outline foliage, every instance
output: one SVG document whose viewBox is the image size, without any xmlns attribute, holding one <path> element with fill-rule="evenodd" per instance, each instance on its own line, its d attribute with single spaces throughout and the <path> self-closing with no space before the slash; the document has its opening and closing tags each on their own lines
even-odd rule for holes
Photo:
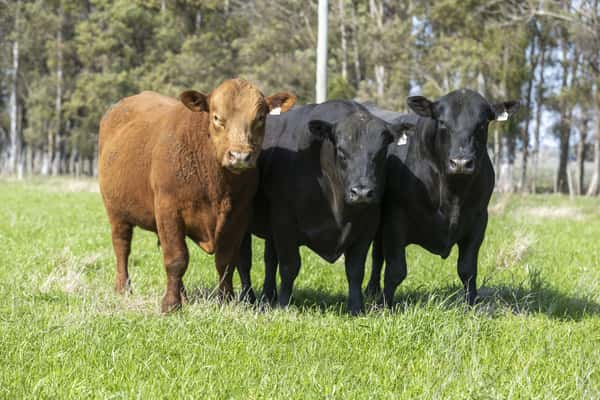
<svg viewBox="0 0 600 400">
<path fill-rule="evenodd" d="M 8 150 L 9 100 L 12 84 L 12 45 L 19 42 L 21 63 L 17 77 L 19 130 L 27 149 L 60 153 L 61 159 L 73 154 L 92 159 L 95 152 L 98 124 L 105 110 L 119 99 L 143 90 L 154 90 L 173 97 L 190 88 L 208 92 L 223 80 L 237 75 L 255 81 L 265 93 L 287 90 L 296 92 L 300 104 L 314 101 L 317 0 L 304 1 L 178 0 L 88 0 L 20 0 L 0 3 L 0 71 L 0 112 L 0 155 Z M 462 86 L 477 90 L 493 101 L 520 99 L 525 109 L 508 123 L 498 126 L 492 144 L 497 153 L 506 144 L 509 162 L 514 161 L 519 144 L 529 145 L 524 139 L 538 129 L 535 122 L 539 113 L 545 113 L 544 121 L 558 121 L 563 139 L 587 124 L 572 124 L 573 119 L 594 125 L 600 100 L 597 89 L 600 84 L 600 19 L 597 0 L 570 1 L 462 0 L 335 0 L 329 2 L 329 98 L 354 98 L 372 101 L 385 108 L 406 111 L 405 98 L 412 93 L 435 97 Z M 553 123 L 544 123 L 541 134 L 553 138 Z M 52 148 L 53 143 L 67 142 L 65 147 Z M 588 134 L 582 140 L 597 140 Z"/>
</svg>

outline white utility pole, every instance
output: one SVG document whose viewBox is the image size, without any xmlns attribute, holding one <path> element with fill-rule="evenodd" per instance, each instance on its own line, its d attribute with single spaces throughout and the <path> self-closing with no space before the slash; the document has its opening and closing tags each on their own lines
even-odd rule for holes
<svg viewBox="0 0 600 400">
<path fill-rule="evenodd" d="M 327 100 L 327 56 L 328 52 L 327 48 L 328 26 L 328 0 L 319 0 L 318 7 L 318 32 L 317 55 L 316 80 L 316 103 L 321 103 Z"/>
</svg>

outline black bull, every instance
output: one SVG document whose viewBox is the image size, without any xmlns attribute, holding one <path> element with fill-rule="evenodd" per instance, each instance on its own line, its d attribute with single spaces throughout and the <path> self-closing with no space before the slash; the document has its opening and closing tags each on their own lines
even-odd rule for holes
<svg viewBox="0 0 600 400">
<path fill-rule="evenodd" d="M 260 184 L 254 203 L 254 216 L 251 225 L 252 233 L 265 239 L 265 278 L 262 295 L 271 302 L 277 298 L 280 305 L 285 306 L 290 302 L 293 284 L 301 265 L 299 246 L 305 245 L 329 262 L 333 262 L 343 254 L 349 287 L 349 309 L 353 314 L 363 310 L 362 284 L 364 276 L 364 266 L 369 247 L 376 233 L 381 212 L 380 207 L 385 177 L 386 148 L 401 135 L 403 126 L 395 126 L 375 117 L 359 103 L 347 101 L 331 101 L 322 104 L 299 107 L 279 116 L 268 116 L 263 149 L 258 161 Z M 249 233 L 242 245 L 238 266 L 243 286 L 242 295 L 252 301 L 254 297 L 250 280 L 251 256 L 251 243 Z M 276 273 L 278 264 L 281 280 L 279 295 L 276 288 Z"/>
<path fill-rule="evenodd" d="M 484 237 L 488 219 L 487 207 L 494 187 L 494 174 L 492 164 L 487 152 L 488 125 L 493 120 L 503 121 L 518 109 L 519 103 L 513 101 L 491 104 L 476 92 L 464 89 L 452 92 L 434 101 L 418 96 L 408 98 L 408 105 L 419 117 L 398 114 L 394 116 L 383 110 L 369 107 L 374 114 L 393 121 L 408 121 L 416 126 L 403 145 L 391 145 L 388 150 L 385 192 L 382 209 L 382 221 L 374 242 L 372 256 L 372 273 L 366 290 L 368 295 L 379 295 L 382 268 L 384 259 L 386 264 L 382 301 L 389 305 L 393 303 L 395 290 L 407 275 L 405 247 L 410 244 L 417 244 L 446 259 L 454 245 L 458 244 L 459 252 L 457 266 L 458 274 L 464 286 L 466 298 L 469 304 L 474 304 L 477 295 L 476 282 L 478 253 Z"/>
</svg>

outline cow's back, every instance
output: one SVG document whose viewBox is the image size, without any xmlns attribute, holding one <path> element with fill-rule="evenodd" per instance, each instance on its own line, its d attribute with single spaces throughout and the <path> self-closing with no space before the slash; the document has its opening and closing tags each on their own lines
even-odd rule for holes
<svg viewBox="0 0 600 400">
<path fill-rule="evenodd" d="M 178 100 L 147 91 L 134 96 L 128 97 L 115 104 L 105 115 L 101 121 L 99 135 L 99 178 L 100 188 L 109 216 L 123 219 L 149 230 L 155 230 L 153 195 L 150 180 L 154 148 L 161 138 L 174 133 L 175 117 L 181 106 Z"/>
</svg>

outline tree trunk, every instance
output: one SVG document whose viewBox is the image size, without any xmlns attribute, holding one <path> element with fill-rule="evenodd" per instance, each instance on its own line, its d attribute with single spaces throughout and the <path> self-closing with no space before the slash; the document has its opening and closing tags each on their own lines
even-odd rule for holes
<svg viewBox="0 0 600 400">
<path fill-rule="evenodd" d="M 529 152 L 529 132 L 531 117 L 530 113 L 533 87 L 533 82 L 535 78 L 535 72 L 537 65 L 537 60 L 535 56 L 535 36 L 530 46 L 529 59 L 532 64 L 531 69 L 532 73 L 528 81 L 526 104 L 527 116 L 524 129 L 522 133 L 522 144 L 523 148 L 522 153 L 522 164 L 521 175 L 519 185 L 521 192 L 528 192 L 527 175 Z"/>
<path fill-rule="evenodd" d="M 582 195 L 584 188 L 584 176 L 585 168 L 584 170 L 585 154 L 585 145 L 587 137 L 588 122 L 587 118 L 582 118 L 579 129 L 579 141 L 577 146 L 576 163 L 576 169 L 575 192 L 576 195 Z"/>
<path fill-rule="evenodd" d="M 64 156 L 65 144 L 62 129 L 62 110 L 63 82 L 63 32 L 62 34 L 64 12 L 63 7 L 59 5 L 59 22 L 56 39 L 57 50 L 56 85 L 55 112 L 55 122 L 54 139 L 51 144 L 49 136 L 49 148 L 54 144 L 52 163 L 52 175 L 55 176 L 63 172 L 62 163 Z M 52 129 L 48 131 L 52 133 Z"/>
<path fill-rule="evenodd" d="M 568 54 L 568 44 L 564 38 L 561 42 L 562 54 L 562 84 L 561 89 L 562 95 L 559 101 L 559 111 L 561 115 L 561 119 L 559 123 L 559 162 L 555 184 L 555 192 L 565 193 L 569 193 L 568 178 L 567 174 L 569 151 L 569 142 L 571 129 L 570 124 L 570 117 L 571 113 L 568 109 L 569 105 L 565 95 L 568 88 L 568 77 L 570 64 Z M 576 62 L 573 62 L 573 68 L 576 72 Z M 572 59 L 577 60 L 576 55 Z"/>
<path fill-rule="evenodd" d="M 374 71 L 376 87 L 376 94 L 379 105 L 384 98 L 385 78 L 385 66 L 379 61 L 384 52 L 380 40 L 376 40 L 373 44 L 375 48 L 374 57 L 375 60 Z M 370 15 L 374 22 L 379 34 L 383 34 L 384 15 L 383 10 L 383 2 L 379 3 L 375 0 L 370 0 L 369 5 Z"/>
<path fill-rule="evenodd" d="M 345 0 L 338 0 L 339 14 L 340 22 L 341 44 L 341 73 L 342 77 L 346 82 L 348 78 L 347 71 L 347 38 L 345 20 Z"/>
<path fill-rule="evenodd" d="M 594 155 L 594 162 L 592 178 L 586 194 L 589 196 L 596 196 L 600 194 L 600 95 L 597 81 L 594 87 L 594 93 L 593 97 L 594 107 L 595 132 Z"/>
<path fill-rule="evenodd" d="M 537 188 L 537 177 L 539 165 L 540 151 L 541 148 L 540 143 L 541 117 L 543 109 L 544 95 L 544 73 L 546 54 L 546 45 L 542 37 L 539 41 L 540 51 L 540 78 L 537 87 L 536 106 L 536 123 L 534 135 L 535 141 L 533 152 L 533 167 L 531 185 L 531 192 L 536 194 Z"/>
<path fill-rule="evenodd" d="M 15 25 L 15 37 L 12 46 L 12 65 L 10 85 L 9 113 L 10 121 L 9 143 L 8 156 L 8 173 L 12 174 L 16 172 L 18 167 L 22 144 L 19 130 L 18 129 L 18 120 L 19 116 L 18 107 L 18 92 L 19 66 L 19 36 L 20 1 L 18 1 L 16 6 Z"/>
<path fill-rule="evenodd" d="M 501 146 L 499 126 L 498 128 L 497 124 L 494 128 L 494 148 L 493 161 L 495 173 L 495 181 L 498 182 L 500 175 L 501 153 Z"/>
<path fill-rule="evenodd" d="M 354 62 L 355 76 L 355 88 L 358 89 L 359 84 L 362 80 L 360 63 L 359 53 L 358 38 L 358 25 L 356 13 L 356 2 L 357 1 L 353 0 L 351 9 L 352 25 L 352 42 Z"/>
<path fill-rule="evenodd" d="M 376 94 L 379 104 L 380 104 L 384 97 L 385 79 L 385 66 L 381 65 L 375 65 L 374 69 L 375 69 L 376 90 Z"/>
</svg>

